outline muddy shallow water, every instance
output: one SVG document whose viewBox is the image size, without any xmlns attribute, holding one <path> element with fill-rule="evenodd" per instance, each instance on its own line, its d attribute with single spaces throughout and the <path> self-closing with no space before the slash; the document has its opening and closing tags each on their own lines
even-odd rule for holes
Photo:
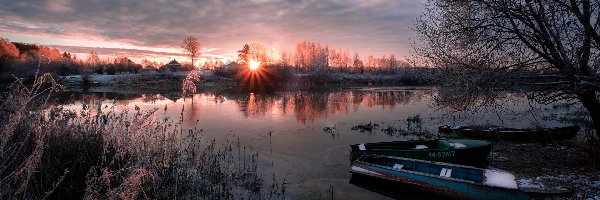
<svg viewBox="0 0 600 200">
<path fill-rule="evenodd" d="M 509 93 L 504 94 L 504 100 L 492 108 L 472 112 L 454 113 L 450 108 L 440 108 L 435 106 L 436 88 L 421 88 L 395 87 L 393 88 L 358 88 L 329 91 L 301 92 L 278 92 L 266 94 L 250 93 L 201 93 L 183 99 L 180 95 L 96 93 L 92 96 L 107 98 L 106 104 L 115 104 L 114 111 L 141 109 L 159 109 L 159 118 L 179 119 L 182 115 L 185 127 L 190 128 L 198 127 L 204 130 L 204 139 L 209 140 L 215 139 L 219 143 L 229 140 L 239 140 L 241 145 L 247 146 L 259 153 L 259 169 L 268 180 L 274 175 L 279 181 L 286 179 L 286 197 L 294 199 L 386 199 L 386 196 L 349 183 L 350 179 L 349 166 L 349 145 L 359 143 L 412 139 L 423 137 L 445 137 L 436 133 L 437 126 L 444 124 L 486 124 L 516 127 L 545 126 L 558 126 L 562 124 L 549 116 L 568 112 L 567 108 L 554 105 L 540 105 L 530 102 L 522 95 Z M 413 128 L 418 127 L 421 132 L 432 132 L 425 135 L 410 135 L 388 134 L 380 130 L 390 127 L 401 129 L 408 129 L 409 123 Z M 73 94 L 74 101 L 66 101 L 57 103 L 73 109 L 81 109 L 81 94 Z M 379 124 L 372 132 L 351 130 L 353 126 L 371 122 Z M 407 122 L 408 118 L 419 118 L 418 122 Z M 324 131 L 324 127 L 330 127 L 329 131 Z"/>
</svg>

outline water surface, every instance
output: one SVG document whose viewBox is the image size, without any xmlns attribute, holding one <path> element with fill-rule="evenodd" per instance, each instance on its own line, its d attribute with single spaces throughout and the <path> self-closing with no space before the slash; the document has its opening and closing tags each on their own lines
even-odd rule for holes
<svg viewBox="0 0 600 200">
<path fill-rule="evenodd" d="M 414 139 L 422 137 L 445 137 L 436 133 L 438 125 L 449 124 L 487 124 L 517 127 L 544 126 L 557 126 L 562 124 L 555 120 L 549 120 L 545 116 L 568 112 L 566 108 L 553 105 L 538 105 L 529 101 L 522 95 L 511 93 L 503 94 L 504 100 L 492 107 L 471 112 L 456 113 L 450 108 L 438 108 L 434 102 L 438 96 L 435 88 L 419 88 L 395 87 L 393 88 L 359 88 L 329 91 L 257 93 L 202 93 L 184 98 L 177 94 L 126 94 L 104 93 L 86 94 L 113 100 L 106 100 L 106 104 L 114 104 L 114 111 L 134 110 L 136 106 L 143 110 L 152 109 L 159 109 L 159 118 L 183 119 L 185 128 L 200 128 L 204 130 L 204 138 L 222 143 L 227 140 L 239 140 L 241 144 L 259 152 L 259 170 L 267 177 L 276 176 L 278 180 L 286 180 L 286 196 L 293 199 L 330 199 L 332 196 L 337 199 L 382 199 L 389 198 L 378 193 L 350 184 L 349 164 L 349 144 Z M 380 130 L 389 127 L 408 129 L 407 119 L 417 116 L 422 122 L 418 124 L 410 123 L 414 127 L 418 125 L 425 131 L 433 132 L 431 135 L 413 135 L 387 134 Z M 350 127 L 370 122 L 378 123 L 379 127 L 373 132 L 352 131 Z M 81 94 L 73 94 L 74 102 L 65 101 L 58 103 L 73 109 L 81 109 Z M 324 131 L 324 127 L 336 127 L 331 132 Z"/>
</svg>

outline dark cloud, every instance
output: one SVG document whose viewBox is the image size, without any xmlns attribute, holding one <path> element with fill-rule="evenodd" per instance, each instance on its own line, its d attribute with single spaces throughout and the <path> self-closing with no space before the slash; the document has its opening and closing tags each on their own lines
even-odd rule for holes
<svg viewBox="0 0 600 200">
<path fill-rule="evenodd" d="M 409 30 L 413 20 L 418 16 L 420 5 L 418 0 L 300 0 L 294 1 L 272 0 L 208 0 L 204 1 L 186 0 L 62 0 L 30 1 L 0 0 L 0 32 L 42 34 L 54 36 L 65 35 L 82 38 L 91 37 L 111 42 L 130 43 L 134 45 L 148 47 L 176 48 L 184 37 L 190 35 L 198 37 L 203 45 L 208 48 L 219 48 L 219 53 L 230 53 L 241 47 L 244 43 L 257 42 L 283 49 L 291 49 L 296 41 L 305 40 L 318 41 L 339 48 L 355 50 L 362 54 L 370 52 L 379 55 L 386 53 L 404 54 L 409 45 L 408 39 L 413 33 Z"/>
<path fill-rule="evenodd" d="M 48 45 L 50 47 L 59 49 L 64 52 L 74 53 L 87 54 L 93 51 L 101 55 L 126 55 L 130 56 L 143 58 L 144 57 L 151 57 L 155 56 L 166 57 L 186 57 L 186 55 L 182 53 L 176 53 L 155 51 L 135 49 L 113 48 L 88 47 L 76 46 L 52 45 Z"/>
</svg>

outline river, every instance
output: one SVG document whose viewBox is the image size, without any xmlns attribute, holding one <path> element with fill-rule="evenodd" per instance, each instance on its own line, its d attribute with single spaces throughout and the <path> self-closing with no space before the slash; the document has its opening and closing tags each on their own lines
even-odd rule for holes
<svg viewBox="0 0 600 200">
<path fill-rule="evenodd" d="M 267 178 L 273 176 L 286 181 L 286 197 L 293 199 L 387 199 L 384 195 L 350 184 L 349 144 L 437 137 L 445 137 L 437 134 L 437 126 L 445 124 L 486 124 L 516 127 L 547 126 L 558 126 L 563 124 L 556 119 L 549 116 L 570 112 L 568 107 L 554 105 L 539 105 L 528 101 L 526 97 L 517 93 L 504 93 L 502 100 L 491 106 L 465 112 L 457 112 L 451 108 L 436 107 L 436 100 L 439 96 L 435 87 L 387 87 L 383 88 L 355 88 L 320 91 L 273 92 L 265 94 L 244 92 L 220 93 L 200 93 L 184 98 L 180 95 L 166 94 L 148 94 L 86 93 L 97 98 L 107 98 L 106 103 L 114 105 L 115 111 L 142 109 L 160 109 L 159 118 L 168 117 L 178 119 L 182 116 L 185 128 L 199 128 L 205 131 L 204 138 L 222 142 L 228 140 L 239 140 L 242 145 L 247 146 L 259 153 L 259 170 Z M 81 97 L 84 93 L 74 93 L 70 98 L 65 94 L 62 100 L 54 103 L 72 109 L 81 109 Z M 415 130 L 423 134 L 411 135 L 388 133 L 381 130 L 390 127 L 405 130 Z M 367 131 L 351 130 L 353 126 L 370 122 L 378 124 L 372 132 Z"/>
</svg>

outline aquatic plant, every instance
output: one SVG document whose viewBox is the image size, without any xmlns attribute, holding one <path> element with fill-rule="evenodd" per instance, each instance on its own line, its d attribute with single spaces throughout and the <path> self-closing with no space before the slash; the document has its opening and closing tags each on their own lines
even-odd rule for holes
<svg viewBox="0 0 600 200">
<path fill-rule="evenodd" d="M 379 126 L 379 124 L 377 123 L 370 122 L 365 124 L 360 124 L 352 127 L 351 130 L 359 130 L 361 132 L 366 132 L 364 131 L 371 132 L 375 129 L 374 128 L 380 127 Z"/>
<path fill-rule="evenodd" d="M 352 127 L 351 130 L 357 130 L 361 132 L 368 132 L 370 133 L 380 131 L 390 136 L 415 136 L 419 138 L 423 138 L 428 139 L 433 138 L 435 134 L 422 126 L 423 120 L 419 114 L 415 114 L 415 115 L 407 117 L 406 121 L 405 126 L 387 125 L 383 128 L 379 129 L 381 125 L 378 123 L 371 122 L 367 123 L 359 124 Z"/>
</svg>

